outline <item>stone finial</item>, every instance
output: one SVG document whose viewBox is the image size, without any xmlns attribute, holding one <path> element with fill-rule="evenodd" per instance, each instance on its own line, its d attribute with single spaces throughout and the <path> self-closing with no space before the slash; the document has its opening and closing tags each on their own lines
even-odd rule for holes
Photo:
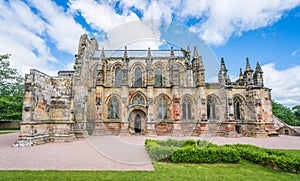
<svg viewBox="0 0 300 181">
<path fill-rule="evenodd" d="M 247 56 L 246 61 L 246 67 L 245 71 L 250 71 L 251 69 L 250 63 L 249 62 L 249 58 Z"/>
<path fill-rule="evenodd" d="M 188 45 L 187 50 L 187 52 L 190 53 L 191 51 L 190 52 L 190 47 Z"/>
<path fill-rule="evenodd" d="M 150 49 L 150 47 L 148 47 L 148 51 L 147 58 L 148 58 L 152 57 Z"/>
<path fill-rule="evenodd" d="M 171 51 L 170 56 L 171 58 L 175 58 L 175 56 L 174 52 L 173 47 L 171 47 Z"/>
<path fill-rule="evenodd" d="M 127 50 L 127 46 L 125 46 L 124 55 L 125 60 L 127 58 L 128 58 Z"/>
<path fill-rule="evenodd" d="M 195 59 L 199 58 L 198 52 L 197 51 L 197 47 L 195 45 L 194 48 L 193 59 Z"/>
<path fill-rule="evenodd" d="M 224 59 L 222 56 L 221 61 L 221 65 L 220 70 L 223 71 L 227 71 Z"/>
<path fill-rule="evenodd" d="M 102 47 L 102 49 L 100 57 L 101 59 L 105 59 L 104 47 Z"/>
<path fill-rule="evenodd" d="M 256 72 L 263 73 L 262 69 L 258 61 L 257 60 L 256 68 Z"/>
<path fill-rule="evenodd" d="M 239 75 L 240 77 L 243 76 L 242 68 L 240 68 L 240 74 Z"/>
</svg>

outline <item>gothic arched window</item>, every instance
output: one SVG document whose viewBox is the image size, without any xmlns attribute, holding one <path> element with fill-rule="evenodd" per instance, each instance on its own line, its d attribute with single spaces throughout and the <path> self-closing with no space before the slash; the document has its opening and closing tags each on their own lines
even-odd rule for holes
<svg viewBox="0 0 300 181">
<path fill-rule="evenodd" d="M 157 87 L 162 87 L 162 72 L 161 67 L 160 69 L 159 67 L 155 69 L 155 82 L 154 86 Z"/>
<path fill-rule="evenodd" d="M 186 97 L 186 98 L 183 99 L 182 108 L 182 118 L 184 119 L 188 119 L 188 120 L 192 119 L 191 101 L 190 99 Z"/>
<path fill-rule="evenodd" d="M 235 97 L 233 103 L 234 101 L 234 114 L 235 120 L 240 120 L 242 119 L 241 108 L 242 104 L 242 100 L 238 97 Z"/>
<path fill-rule="evenodd" d="M 159 98 L 158 103 L 158 111 L 157 109 L 158 113 L 158 118 L 161 119 L 167 119 L 167 110 L 168 108 L 166 99 L 164 97 L 160 97 L 162 98 Z"/>
<path fill-rule="evenodd" d="M 145 103 L 143 98 L 140 93 L 137 93 L 133 99 L 132 102 L 132 104 L 140 104 L 144 105 Z"/>
<path fill-rule="evenodd" d="M 119 67 L 115 69 L 115 87 L 121 87 L 122 83 L 122 71 L 120 67 Z"/>
<path fill-rule="evenodd" d="M 241 119 L 240 110 L 240 103 L 238 102 L 237 101 L 234 105 L 234 107 L 235 119 L 240 120 Z"/>
<path fill-rule="evenodd" d="M 109 116 L 107 117 L 110 119 L 119 119 L 120 117 L 120 108 L 119 101 L 117 97 L 113 96 L 109 102 L 108 109 Z"/>
<path fill-rule="evenodd" d="M 134 87 L 142 87 L 142 69 L 139 67 L 138 66 L 135 70 L 134 81 Z"/>
<path fill-rule="evenodd" d="M 208 120 L 215 120 L 217 119 L 216 112 L 217 114 L 216 105 L 216 100 L 212 98 L 208 98 L 207 105 L 207 116 Z"/>
</svg>

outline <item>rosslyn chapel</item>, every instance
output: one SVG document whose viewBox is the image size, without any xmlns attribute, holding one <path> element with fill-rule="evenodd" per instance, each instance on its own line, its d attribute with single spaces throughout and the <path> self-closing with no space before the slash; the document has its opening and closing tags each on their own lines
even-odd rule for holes
<svg viewBox="0 0 300 181">
<path fill-rule="evenodd" d="M 245 70 L 241 69 L 238 80 L 231 81 L 228 75 L 224 59 L 221 59 L 218 77 L 218 82 L 205 82 L 205 67 L 196 47 L 176 50 L 171 47 L 169 50 L 153 50 L 149 48 L 144 50 L 130 50 L 125 47 L 121 50 L 106 50 L 98 45 L 97 40 L 93 38 L 89 39 L 87 35 L 81 35 L 79 43 L 78 52 L 75 57 L 74 71 L 59 71 L 57 77 L 49 76 L 37 70 L 32 70 L 25 77 L 25 89 L 23 109 L 23 117 L 19 139 L 17 143 L 26 143 L 30 139 L 31 143 L 39 144 L 51 141 L 69 141 L 75 138 L 91 135 L 134 135 L 157 136 L 163 135 L 172 136 L 200 136 L 206 134 L 211 134 L 230 137 L 241 136 L 266 137 L 274 134 L 274 128 L 270 89 L 264 86 L 263 72 L 258 62 L 254 70 L 246 58 Z"/>
</svg>

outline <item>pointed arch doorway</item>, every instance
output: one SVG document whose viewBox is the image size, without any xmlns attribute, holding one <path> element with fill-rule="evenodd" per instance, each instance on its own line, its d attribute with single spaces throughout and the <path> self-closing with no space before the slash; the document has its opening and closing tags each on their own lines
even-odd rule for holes
<svg viewBox="0 0 300 181">
<path fill-rule="evenodd" d="M 137 109 L 136 109 L 132 111 L 129 116 L 129 125 L 130 133 L 135 134 L 144 134 L 146 130 L 146 114 L 143 110 Z"/>
</svg>

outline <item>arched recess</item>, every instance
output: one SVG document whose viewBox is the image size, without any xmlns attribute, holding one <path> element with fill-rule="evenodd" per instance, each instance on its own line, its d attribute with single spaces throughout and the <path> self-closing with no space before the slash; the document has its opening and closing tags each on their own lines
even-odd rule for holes
<svg viewBox="0 0 300 181">
<path fill-rule="evenodd" d="M 155 104 L 155 116 L 157 119 L 157 121 L 163 120 L 167 120 L 172 118 L 171 114 L 172 115 L 170 107 L 171 107 L 171 99 L 165 94 L 160 94 L 160 95 L 156 97 L 154 102 Z"/>
<path fill-rule="evenodd" d="M 207 96 L 206 101 L 207 99 L 207 105 L 206 103 L 207 109 L 207 119 L 213 121 L 218 121 L 220 119 L 221 109 L 220 111 L 221 102 L 219 98 L 215 94 L 211 94 Z"/>
<path fill-rule="evenodd" d="M 138 62 L 134 64 L 133 64 L 130 69 L 131 76 L 129 77 L 131 77 L 132 87 L 145 87 L 146 85 L 146 77 L 147 75 L 146 70 L 143 64 L 139 62 Z"/>
<path fill-rule="evenodd" d="M 188 94 L 184 94 L 186 95 L 183 95 L 180 102 L 181 104 L 181 119 L 184 120 L 193 120 L 197 111 L 196 112 L 196 107 L 195 103 L 196 103 L 195 99 L 190 95 Z"/>
<path fill-rule="evenodd" d="M 233 97 L 233 103 L 234 115 L 234 119 L 237 121 L 245 120 L 244 119 L 245 100 L 244 97 L 239 94 L 234 94 Z"/>
<path fill-rule="evenodd" d="M 147 110 L 144 108 L 138 107 L 134 107 L 136 108 L 131 108 L 129 112 L 131 112 L 130 113 L 128 117 L 129 127 L 129 132 L 133 134 L 138 133 L 145 134 L 147 127 Z"/>
<path fill-rule="evenodd" d="M 89 71 L 90 72 L 90 76 L 88 81 L 90 82 L 89 84 L 90 86 L 88 87 L 94 87 L 98 84 L 102 84 L 107 81 L 104 79 L 106 79 L 105 75 L 106 73 L 105 66 L 101 63 L 98 62 L 91 66 L 91 67 Z"/>
<path fill-rule="evenodd" d="M 113 94 L 109 96 L 106 101 L 107 109 L 107 119 L 121 119 L 121 101 L 120 96 Z"/>
<path fill-rule="evenodd" d="M 121 87 L 122 83 L 122 68 L 123 66 L 121 62 L 118 62 L 114 63 L 111 67 L 111 74 L 112 86 L 115 87 Z"/>
<path fill-rule="evenodd" d="M 132 105 L 146 105 L 147 101 L 147 99 L 145 95 L 140 91 L 138 91 L 132 95 L 129 102 L 131 106 Z"/>
</svg>

